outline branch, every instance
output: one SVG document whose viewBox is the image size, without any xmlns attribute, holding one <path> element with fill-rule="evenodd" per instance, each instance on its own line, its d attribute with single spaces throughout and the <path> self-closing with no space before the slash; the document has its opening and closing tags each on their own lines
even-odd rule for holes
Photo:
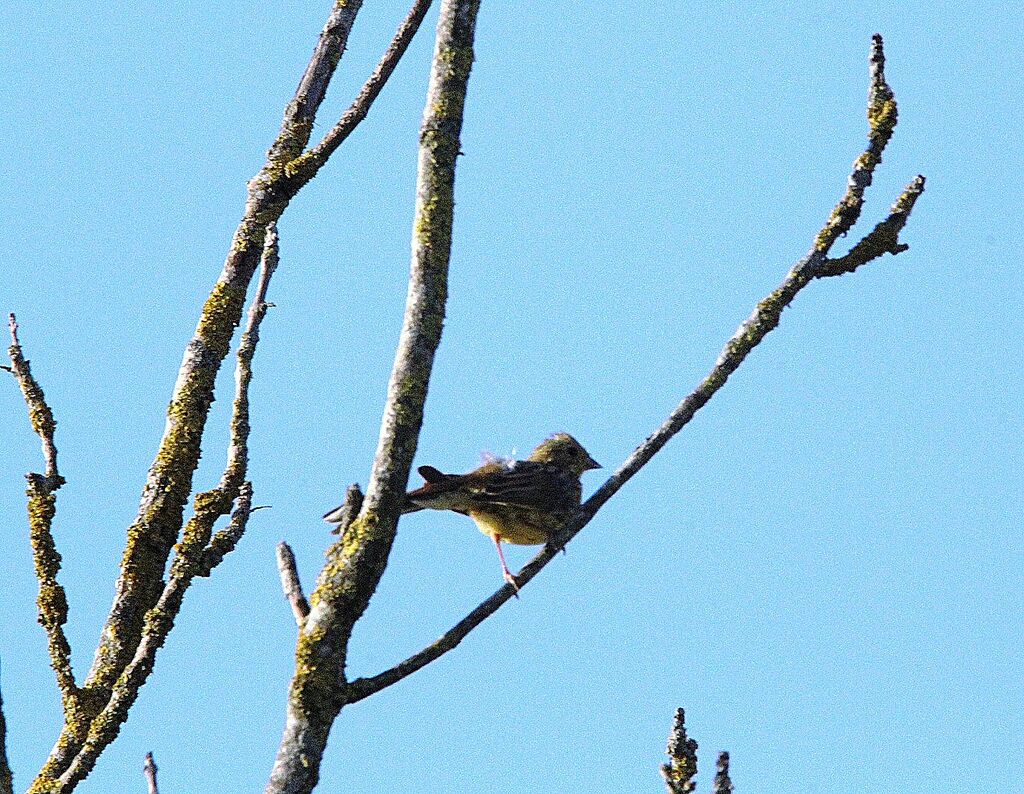
<svg viewBox="0 0 1024 794">
<path fill-rule="evenodd" d="M 100 754 L 117 736 L 154 665 L 156 653 L 164 643 L 180 610 L 183 599 L 195 572 L 187 566 L 180 566 L 170 577 L 156 605 L 147 612 L 142 638 L 133 657 L 113 687 L 109 700 L 92 721 L 84 742 L 64 773 L 44 790 L 53 794 L 67 794 L 92 771 Z M 241 536 L 252 511 L 251 503 L 252 493 L 250 484 L 243 482 L 231 520 L 232 530 Z"/>
<path fill-rule="evenodd" d="M 296 673 L 290 688 L 287 720 L 279 751 L 266 793 L 311 791 L 318 779 L 321 759 L 331 725 L 345 703 L 344 668 L 351 631 L 365 610 L 383 574 L 396 531 L 402 501 L 423 418 L 423 409 L 435 351 L 440 341 L 445 308 L 453 216 L 455 174 L 468 80 L 473 60 L 473 44 L 479 0 L 444 0 L 441 7 L 420 141 L 412 258 L 405 316 L 389 386 L 377 451 L 362 510 L 331 550 L 311 597 L 311 610 L 296 646 Z"/>
<path fill-rule="evenodd" d="M 284 166 L 307 147 L 315 116 L 343 52 L 362 0 L 336 1 L 293 98 L 286 109 L 279 134 L 268 152 L 267 162 L 249 184 L 245 212 L 233 238 L 223 269 L 202 311 L 194 336 L 187 345 L 169 407 L 166 428 L 142 494 L 137 518 L 130 528 L 114 599 L 86 684 L 92 702 L 101 705 L 138 646 L 146 613 L 160 597 L 163 574 L 170 552 L 182 529 L 183 510 L 192 489 L 192 478 L 199 460 L 202 435 L 213 398 L 216 377 L 241 318 L 247 290 L 261 258 L 267 227 L 277 221 L 302 184 L 289 180 Z M 74 725 L 66 726 L 39 777 L 40 786 L 66 768 L 79 745 L 90 714 Z"/>
<path fill-rule="evenodd" d="M 148 794 L 159 794 L 157 783 L 157 774 L 158 768 L 154 760 L 152 752 L 146 753 L 143 771 L 147 782 Z"/>
<path fill-rule="evenodd" d="M 43 391 L 31 374 L 29 361 L 24 358 L 18 335 L 18 327 L 15 316 L 12 312 L 8 318 L 11 345 L 8 350 L 12 366 L 9 371 L 13 373 L 21 389 L 29 411 L 29 417 L 33 430 L 40 437 L 45 465 L 45 487 L 52 492 L 60 488 L 66 482 L 59 474 L 57 464 L 57 451 L 54 441 L 56 423 L 51 410 L 46 402 Z"/>
<path fill-rule="evenodd" d="M 860 266 L 880 257 L 886 253 L 897 254 L 909 249 L 908 245 L 899 242 L 898 237 L 909 218 L 910 213 L 917 199 L 924 192 L 925 180 L 924 176 L 918 176 L 911 182 L 893 205 L 888 217 L 878 225 L 852 248 L 845 256 L 827 259 L 819 268 L 818 277 L 832 276 L 852 272 Z"/>
<path fill-rule="evenodd" d="M 211 539 L 212 529 L 217 520 L 229 513 L 246 475 L 248 460 L 247 440 L 250 432 L 248 391 L 252 378 L 252 362 L 259 339 L 260 325 L 270 305 L 265 301 L 269 283 L 279 262 L 279 240 L 275 223 L 268 227 L 261 263 L 260 277 L 237 352 L 235 376 L 236 386 L 230 423 L 230 437 L 225 468 L 218 484 L 214 489 L 198 494 L 194 501 L 194 514 L 185 527 L 182 540 L 177 546 L 172 575 L 179 566 L 198 566 L 195 575 L 208 576 L 212 570 L 234 546 L 239 538 L 231 538 L 222 553 L 215 559 L 203 560 L 211 555 L 210 548 L 215 545 Z M 223 538 L 224 531 L 217 534 Z M 224 545 L 223 540 L 217 546 Z"/>
<path fill-rule="evenodd" d="M 685 716 L 683 708 L 676 709 L 672 732 L 669 737 L 666 753 L 669 757 L 669 763 L 663 764 L 660 771 L 665 781 L 668 794 L 692 794 L 696 787 L 694 780 L 697 773 L 697 742 L 688 736 L 685 727 Z"/>
<path fill-rule="evenodd" d="M 724 751 L 720 753 L 717 763 L 717 769 L 713 784 L 713 794 L 732 794 L 734 788 L 729 775 L 729 753 Z"/>
<path fill-rule="evenodd" d="M 331 12 L 293 98 L 286 109 L 280 132 L 269 150 L 265 164 L 249 183 L 244 215 L 235 233 L 220 275 L 203 308 L 194 335 L 187 345 L 171 398 L 165 430 L 144 487 L 136 520 L 129 528 L 114 600 L 83 689 L 82 710 L 73 720 L 68 720 L 32 788 L 44 791 L 69 766 L 90 728 L 90 721 L 110 698 L 113 687 L 138 649 L 147 613 L 161 597 L 163 574 L 173 546 L 182 530 L 184 507 L 192 491 L 192 478 L 199 461 L 201 440 L 212 401 L 216 378 L 241 317 L 247 291 L 260 260 L 267 228 L 276 222 L 311 174 L 303 180 L 292 176 L 287 165 L 306 149 L 316 115 L 345 46 L 363 0 L 337 0 Z M 233 545 L 231 535 L 217 535 L 202 557 L 208 564 Z"/>
<path fill-rule="evenodd" d="M 39 583 L 38 620 L 47 634 L 50 660 L 62 698 L 65 719 L 71 719 L 78 709 L 79 695 L 71 663 L 71 648 L 63 629 L 68 617 L 68 605 L 65 590 L 57 580 L 62 558 L 57 550 L 52 532 L 52 523 L 56 510 L 56 491 L 66 482 L 57 469 L 57 450 L 54 440 L 56 423 L 43 391 L 31 373 L 30 364 L 24 357 L 18 336 L 18 326 L 14 314 L 9 314 L 11 345 L 8 351 L 11 362 L 11 371 L 18 382 L 28 409 L 31 426 L 40 438 L 45 465 L 45 474 L 28 473 L 27 480 L 29 531 L 35 571 Z"/>
<path fill-rule="evenodd" d="M 310 606 L 303 592 L 296 565 L 295 557 L 289 545 L 282 540 L 277 547 L 277 563 L 283 592 L 290 604 L 298 627 L 301 631 L 310 610 Z"/>
<path fill-rule="evenodd" d="M 186 590 L 196 576 L 207 577 L 235 546 L 244 533 L 252 508 L 252 486 L 245 480 L 248 460 L 249 410 L 248 391 L 252 377 L 252 362 L 259 339 L 259 328 L 269 306 L 266 297 L 270 281 L 279 261 L 278 238 L 275 225 L 271 224 L 266 234 L 260 277 L 237 353 L 235 397 L 233 401 L 227 462 L 217 488 L 196 495 L 194 515 L 187 524 L 171 567 L 170 577 L 155 606 L 147 612 L 140 642 L 132 659 L 114 685 L 108 699 L 87 727 L 87 735 L 59 779 L 60 788 L 43 790 L 70 791 L 91 771 L 99 755 L 116 737 L 140 689 L 152 671 L 157 650 L 163 645 L 180 610 Z M 212 529 L 217 520 L 231 510 L 232 503 L 236 509 L 227 527 L 211 538 Z"/>
<path fill-rule="evenodd" d="M 302 152 L 309 140 L 317 112 L 326 94 L 329 83 L 346 47 L 350 32 L 363 0 L 345 0 L 335 2 L 293 99 L 286 108 L 281 130 L 268 155 L 270 161 L 292 160 Z"/>
<path fill-rule="evenodd" d="M 13 778 L 11 769 L 9 764 L 6 747 L 6 724 L 3 709 L 3 703 L 2 694 L 0 694 L 0 794 L 13 794 Z"/>
<path fill-rule="evenodd" d="M 289 697 L 286 727 L 265 794 L 295 794 L 312 791 L 318 779 L 318 769 L 331 725 L 340 708 L 324 713 L 322 706 L 312 714 L 301 711 L 296 681 L 299 677 L 298 671 L 292 682 Z M 340 540 L 328 551 L 329 558 L 335 553 L 335 549 L 343 544 L 346 532 L 351 527 L 363 504 L 363 495 L 357 484 L 347 490 L 345 502 L 340 509 L 342 519 L 339 525 Z M 330 661 L 328 654 L 339 654 L 337 646 L 320 641 L 318 645 L 323 646 L 322 654 L 326 661 Z M 300 625 L 299 632 L 300 649 L 309 623 L 307 612 Z M 325 683 L 329 694 L 336 684 L 330 680 Z M 333 635 L 325 633 L 324 639 L 333 641 Z M 342 679 L 343 671 L 337 676 Z"/>
<path fill-rule="evenodd" d="M 601 507 L 678 433 L 726 382 L 747 356 L 780 321 L 781 313 L 812 279 L 838 275 L 858 267 L 848 260 L 839 269 L 833 260 L 826 258 L 829 248 L 821 249 L 817 243 L 803 259 L 796 263 L 780 286 L 758 304 L 748 319 L 743 322 L 722 350 L 714 367 L 695 389 L 679 404 L 662 425 L 639 446 L 607 481 L 586 501 L 553 541 L 533 558 L 516 577 L 520 590 L 550 562 L 558 552 L 589 523 Z M 515 595 L 515 589 L 506 584 L 478 606 L 437 640 L 393 667 L 373 677 L 356 679 L 348 685 L 347 703 L 358 701 L 394 684 L 453 649 L 475 628 Z M 924 186 L 924 178 L 919 176 L 906 189 L 894 207 L 890 219 L 881 224 L 891 230 L 901 229 Z M 881 40 L 876 37 L 872 52 L 873 66 L 881 51 Z M 894 254 L 906 250 L 906 246 L 898 245 L 890 249 Z M 874 144 L 873 134 L 869 141 L 869 152 Z"/>
<path fill-rule="evenodd" d="M 289 166 L 289 173 L 310 180 L 365 117 L 400 61 L 419 28 L 433 0 L 416 0 L 385 53 L 351 105 L 318 145 L 295 159 Z"/>
<path fill-rule="evenodd" d="M 137 517 L 129 530 L 115 597 L 85 684 L 91 709 L 65 726 L 34 786 L 43 788 L 69 766 L 88 728 L 89 720 L 107 700 L 113 686 L 138 648 L 146 614 L 160 598 L 163 574 L 170 552 L 182 528 L 183 510 L 192 489 L 192 478 L 199 460 L 202 435 L 213 398 L 216 377 L 241 318 L 246 292 L 260 260 L 268 226 L 276 222 L 303 183 L 288 180 L 285 165 L 307 146 L 315 117 L 344 48 L 362 0 L 335 3 L 293 100 L 286 109 L 282 126 L 262 169 L 249 183 L 245 214 L 235 233 L 220 276 L 204 306 L 194 335 L 187 346 L 172 395 L 164 434 L 144 488 Z"/>
<path fill-rule="evenodd" d="M 895 129 L 898 115 L 895 97 L 885 80 L 884 70 L 885 60 L 882 37 L 876 33 L 872 38 L 872 44 L 869 60 L 870 81 L 867 114 L 869 122 L 869 142 L 867 147 L 854 163 L 846 193 L 836 206 L 826 224 L 816 238 L 815 249 L 827 253 L 838 237 L 847 234 L 859 218 L 864 201 L 864 193 L 871 184 L 874 170 L 881 161 L 881 156 Z"/>
</svg>

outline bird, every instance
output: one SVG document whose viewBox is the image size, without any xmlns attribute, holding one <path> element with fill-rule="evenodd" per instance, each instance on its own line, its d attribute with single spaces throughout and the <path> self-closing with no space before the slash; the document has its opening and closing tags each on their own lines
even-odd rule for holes
<svg viewBox="0 0 1024 794">
<path fill-rule="evenodd" d="M 525 460 L 494 459 L 465 474 L 447 474 L 432 466 L 420 466 L 418 471 L 425 481 L 423 486 L 406 493 L 402 514 L 428 509 L 448 510 L 470 517 L 484 534 L 492 538 L 498 553 L 504 580 L 518 592 L 518 585 L 506 562 L 502 548 L 503 542 L 515 545 L 539 545 L 548 543 L 580 507 L 582 492 L 581 477 L 584 472 L 601 467 L 569 433 L 560 432 L 551 436 L 538 445 Z M 333 523 L 341 519 L 337 508 L 324 516 L 325 520 Z"/>
</svg>

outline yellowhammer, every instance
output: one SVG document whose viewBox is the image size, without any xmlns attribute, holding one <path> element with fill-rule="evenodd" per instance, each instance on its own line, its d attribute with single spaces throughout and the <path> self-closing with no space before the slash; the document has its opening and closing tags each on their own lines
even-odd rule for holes
<svg viewBox="0 0 1024 794">
<path fill-rule="evenodd" d="M 403 514 L 424 509 L 449 510 L 471 517 L 482 532 L 494 539 L 505 580 L 518 590 L 515 578 L 508 569 L 501 546 L 502 541 L 518 545 L 542 545 L 569 520 L 580 506 L 582 490 L 580 479 L 583 472 L 600 466 L 570 434 L 558 432 L 537 446 L 526 460 L 494 460 L 464 475 L 446 474 L 431 466 L 423 466 L 417 469 L 426 482 L 422 487 L 407 493 Z M 342 519 L 336 509 L 325 516 L 325 521 L 336 522 Z"/>
</svg>

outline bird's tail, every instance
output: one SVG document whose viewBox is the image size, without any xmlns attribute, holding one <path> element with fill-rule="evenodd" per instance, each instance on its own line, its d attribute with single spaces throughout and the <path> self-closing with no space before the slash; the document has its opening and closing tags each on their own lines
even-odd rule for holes
<svg viewBox="0 0 1024 794">
<path fill-rule="evenodd" d="M 339 524 L 347 522 L 349 518 L 347 504 L 343 504 L 331 510 L 324 514 L 323 519 L 326 523 Z M 414 512 L 426 509 L 407 500 L 406 500 L 402 508 L 402 514 Z"/>
</svg>

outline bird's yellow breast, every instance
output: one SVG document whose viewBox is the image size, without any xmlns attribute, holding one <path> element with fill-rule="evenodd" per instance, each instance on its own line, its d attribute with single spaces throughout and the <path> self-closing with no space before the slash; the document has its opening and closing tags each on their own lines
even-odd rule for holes
<svg viewBox="0 0 1024 794">
<path fill-rule="evenodd" d="M 534 523 L 538 518 L 537 514 L 528 516 L 521 514 L 525 511 L 508 510 L 504 511 L 484 512 L 478 510 L 470 512 L 470 516 L 477 525 L 481 532 L 497 540 L 516 545 L 539 545 L 547 542 L 551 531 L 557 529 L 556 522 L 549 528 L 544 528 Z"/>
</svg>

